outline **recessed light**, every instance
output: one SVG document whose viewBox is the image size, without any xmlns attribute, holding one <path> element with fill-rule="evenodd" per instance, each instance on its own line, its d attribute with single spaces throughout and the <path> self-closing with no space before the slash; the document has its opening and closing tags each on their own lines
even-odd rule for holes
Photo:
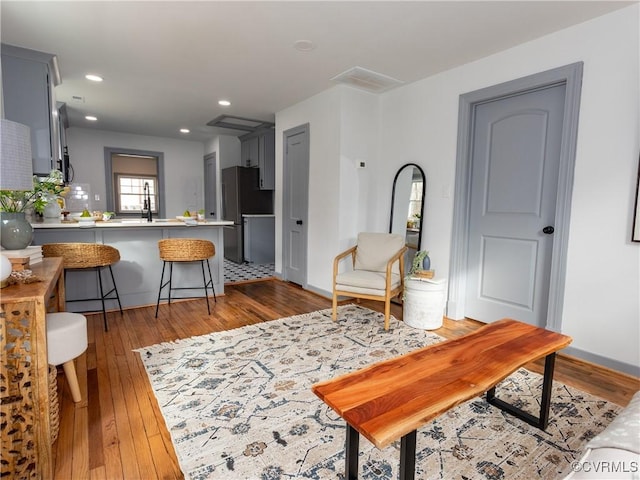
<svg viewBox="0 0 640 480">
<path fill-rule="evenodd" d="M 224 106 L 230 106 L 231 104 L 231 102 L 227 100 L 219 100 L 218 103 L 219 105 Z"/>
<path fill-rule="evenodd" d="M 103 78 L 101 76 L 93 74 L 89 74 L 85 75 L 85 78 L 91 81 L 98 82 L 102 82 L 103 80 Z"/>
<path fill-rule="evenodd" d="M 312 41 L 308 40 L 297 40 L 294 44 L 294 48 L 299 51 L 306 52 L 312 51 L 316 48 L 315 44 Z"/>
<path fill-rule="evenodd" d="M 182 133 L 190 133 L 190 130 L 186 128 L 181 128 L 180 131 Z"/>
<path fill-rule="evenodd" d="M 89 121 L 97 121 L 97 117 L 89 115 L 88 115 L 84 117 L 86 118 L 85 119 Z"/>
</svg>

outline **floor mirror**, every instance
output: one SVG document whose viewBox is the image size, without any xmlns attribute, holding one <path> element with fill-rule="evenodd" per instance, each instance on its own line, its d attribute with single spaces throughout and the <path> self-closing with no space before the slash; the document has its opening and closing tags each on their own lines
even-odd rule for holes
<svg viewBox="0 0 640 480">
<path fill-rule="evenodd" d="M 409 271 L 414 256 L 420 248 L 424 223 L 425 175 L 421 167 L 413 163 L 409 163 L 402 166 L 397 172 L 393 181 L 389 228 L 389 232 L 403 235 L 408 249 L 405 259 L 405 272 Z"/>
</svg>

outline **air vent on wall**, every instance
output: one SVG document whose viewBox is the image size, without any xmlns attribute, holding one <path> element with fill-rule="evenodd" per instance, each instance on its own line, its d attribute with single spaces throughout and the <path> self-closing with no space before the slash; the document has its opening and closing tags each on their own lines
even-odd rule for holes
<svg viewBox="0 0 640 480">
<path fill-rule="evenodd" d="M 388 76 L 360 67 L 356 66 L 332 78 L 333 82 L 346 84 L 374 93 L 380 93 L 403 84 L 404 82 Z"/>
<path fill-rule="evenodd" d="M 258 130 L 274 127 L 274 123 L 266 121 L 250 119 L 246 118 L 228 115 L 220 115 L 207 123 L 207 125 L 217 127 L 250 132 L 254 132 Z"/>
</svg>

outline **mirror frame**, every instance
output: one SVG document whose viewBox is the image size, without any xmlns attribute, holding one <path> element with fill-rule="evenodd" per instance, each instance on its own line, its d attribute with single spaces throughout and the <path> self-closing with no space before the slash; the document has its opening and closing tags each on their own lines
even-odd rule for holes
<svg viewBox="0 0 640 480">
<path fill-rule="evenodd" d="M 423 180 L 423 186 L 421 202 L 420 216 L 420 226 L 418 234 L 418 239 L 417 250 L 421 250 L 422 230 L 424 222 L 425 193 L 426 191 L 426 177 L 422 168 L 418 165 L 414 163 L 407 163 L 399 168 L 395 176 L 393 181 L 391 205 L 389 228 L 389 233 L 393 233 L 394 208 L 397 180 L 404 169 L 408 167 L 417 168 L 421 175 Z"/>
<path fill-rule="evenodd" d="M 640 242 L 640 155 L 639 157 L 638 174 L 637 178 L 636 189 L 636 193 L 634 207 L 633 218 L 632 231 L 632 235 L 631 242 Z"/>
</svg>

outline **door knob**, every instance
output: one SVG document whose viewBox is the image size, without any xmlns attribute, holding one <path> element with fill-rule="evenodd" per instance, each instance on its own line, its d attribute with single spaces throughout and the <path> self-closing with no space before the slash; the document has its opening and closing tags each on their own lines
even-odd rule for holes
<svg viewBox="0 0 640 480">
<path fill-rule="evenodd" d="M 552 226 L 547 226 L 542 229 L 543 233 L 549 235 L 554 233 L 554 227 Z"/>
<path fill-rule="evenodd" d="M 303 221 L 301 220 L 297 220 L 296 223 L 298 225 L 302 225 L 303 223 Z"/>
</svg>

